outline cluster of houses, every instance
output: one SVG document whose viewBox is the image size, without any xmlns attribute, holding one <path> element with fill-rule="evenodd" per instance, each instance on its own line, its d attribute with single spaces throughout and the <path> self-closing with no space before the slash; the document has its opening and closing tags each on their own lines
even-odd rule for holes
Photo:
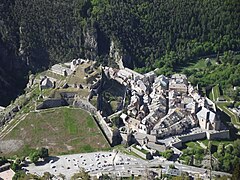
<svg viewBox="0 0 240 180">
<path fill-rule="evenodd" d="M 215 105 L 211 100 L 206 97 L 202 97 L 198 92 L 188 81 L 186 75 L 182 74 L 174 74 L 170 77 L 166 77 L 163 75 L 158 76 L 152 71 L 143 75 L 127 68 L 125 68 L 118 70 L 107 67 L 103 69 L 109 77 L 128 87 L 129 91 L 130 100 L 125 112 L 120 113 L 120 117 L 125 124 L 123 134 L 127 132 L 132 132 L 138 136 L 142 133 L 142 139 L 136 138 L 143 143 L 143 139 L 151 137 L 155 139 L 155 144 L 160 140 L 174 136 L 176 142 L 176 138 L 181 141 L 177 136 L 188 136 L 187 140 L 196 140 L 205 137 L 211 139 L 229 139 L 229 132 L 221 122 L 217 114 Z M 171 145 L 176 144 L 173 142 L 169 142 L 165 145 Z M 195 128 L 199 131 L 190 131 Z M 201 136 L 199 136 L 198 132 L 202 132 Z M 175 146 L 179 147 L 179 144 Z"/>
</svg>

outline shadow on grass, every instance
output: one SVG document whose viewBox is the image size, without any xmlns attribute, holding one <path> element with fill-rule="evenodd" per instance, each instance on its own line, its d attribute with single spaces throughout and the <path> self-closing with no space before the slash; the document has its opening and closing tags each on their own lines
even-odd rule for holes
<svg viewBox="0 0 240 180">
<path fill-rule="evenodd" d="M 230 133 L 230 139 L 233 140 L 239 139 L 240 137 L 237 133 L 238 133 L 238 129 L 234 127 L 232 123 L 231 122 L 231 117 L 223 111 L 222 111 L 218 109 L 217 112 L 219 114 L 223 124 L 224 124 L 229 131 Z"/>
<path fill-rule="evenodd" d="M 49 163 L 50 164 L 57 162 L 60 158 L 59 158 L 55 156 L 50 156 L 48 157 L 43 160 L 41 160 L 35 163 L 35 166 L 41 166 L 45 165 Z M 26 167 L 30 165 L 28 164 L 33 164 L 31 163 L 33 162 L 27 161 L 21 166 Z"/>
<path fill-rule="evenodd" d="M 34 165 L 38 166 L 42 166 L 49 163 L 49 164 L 57 162 L 60 158 L 59 158 L 55 156 L 50 156 L 45 159 L 43 160 L 45 161 L 39 161 Z"/>
</svg>

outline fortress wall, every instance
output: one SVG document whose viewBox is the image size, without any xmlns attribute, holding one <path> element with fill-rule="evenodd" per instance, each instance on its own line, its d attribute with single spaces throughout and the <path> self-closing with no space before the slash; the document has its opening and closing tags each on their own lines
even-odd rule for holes
<svg viewBox="0 0 240 180">
<path fill-rule="evenodd" d="M 183 141 L 179 140 L 175 142 L 172 142 L 172 146 L 176 148 L 181 148 L 182 146 L 182 142 Z"/>
<path fill-rule="evenodd" d="M 146 159 L 146 154 L 145 154 L 139 150 L 135 148 L 132 146 L 131 145 L 130 150 L 144 159 Z"/>
<path fill-rule="evenodd" d="M 113 133 L 111 129 L 107 124 L 105 120 L 104 120 L 98 110 L 96 113 L 96 118 L 97 116 L 98 123 L 105 134 L 106 137 L 110 143 L 110 144 L 114 143 L 112 141 L 113 137 Z"/>
<path fill-rule="evenodd" d="M 184 143 L 185 142 L 192 141 L 196 140 L 203 139 L 206 137 L 206 132 L 200 132 L 198 133 L 190 134 L 177 137 Z"/>
<path fill-rule="evenodd" d="M 74 100 L 73 106 L 76 107 L 83 109 L 89 112 L 94 115 L 96 116 L 93 116 L 96 122 L 100 128 L 110 145 L 112 145 L 112 141 L 113 133 L 112 131 L 105 121 L 101 115 L 94 106 L 87 101 L 83 100 L 82 101 L 79 97 L 75 102 Z"/>
<path fill-rule="evenodd" d="M 45 100 L 42 104 L 38 105 L 36 109 L 38 110 L 42 109 L 55 108 L 55 107 L 68 106 L 69 104 L 63 99 L 47 99 L 49 100 Z"/>
<path fill-rule="evenodd" d="M 207 139 L 211 140 L 216 139 L 229 139 L 230 137 L 229 130 L 225 130 L 221 131 L 209 132 L 206 132 L 207 138 Z"/>
</svg>

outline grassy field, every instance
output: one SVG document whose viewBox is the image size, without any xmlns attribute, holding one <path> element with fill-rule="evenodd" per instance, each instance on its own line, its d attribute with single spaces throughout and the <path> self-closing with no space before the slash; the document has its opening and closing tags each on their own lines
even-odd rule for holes
<svg viewBox="0 0 240 180">
<path fill-rule="evenodd" d="M 185 146 L 193 149 L 198 148 L 202 149 L 202 147 L 196 142 L 188 142 L 184 144 L 187 145 Z"/>
<path fill-rule="evenodd" d="M 3 140 L 21 140 L 24 142 L 24 146 L 14 153 L 20 156 L 24 155 L 28 155 L 33 149 L 40 147 L 48 147 L 51 155 L 70 154 L 75 153 L 90 152 L 100 150 L 108 150 L 110 147 L 100 130 L 91 116 L 86 112 L 82 110 L 78 109 L 63 108 L 59 108 L 59 109 L 43 111 L 39 113 L 31 113 L 6 136 Z M 4 154 L 8 156 L 13 154 Z"/>
<path fill-rule="evenodd" d="M 217 85 L 213 87 L 209 94 L 209 98 L 214 101 L 217 101 L 217 98 L 221 97 L 220 96 L 219 85 Z"/>
<path fill-rule="evenodd" d="M 220 96 L 219 85 L 215 85 L 217 86 L 214 86 L 212 92 L 213 90 L 214 97 L 214 99 L 216 102 L 217 98 L 221 97 Z"/>
<path fill-rule="evenodd" d="M 207 68 L 206 59 L 207 58 L 204 58 L 200 59 L 193 60 L 188 64 L 187 65 L 187 66 L 181 69 L 183 71 L 184 69 L 193 70 L 201 70 Z M 214 64 L 215 66 L 216 62 L 215 58 L 211 58 L 210 61 L 213 66 Z"/>
</svg>

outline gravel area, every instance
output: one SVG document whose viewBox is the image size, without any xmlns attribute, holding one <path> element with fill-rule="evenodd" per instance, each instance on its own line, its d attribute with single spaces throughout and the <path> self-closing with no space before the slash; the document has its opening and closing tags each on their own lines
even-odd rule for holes
<svg viewBox="0 0 240 180">
<path fill-rule="evenodd" d="M 2 153 L 6 154 L 14 152 L 21 148 L 23 145 L 23 141 L 21 140 L 6 140 L 2 141 L 1 139 L 0 144 L 0 154 Z"/>
</svg>

